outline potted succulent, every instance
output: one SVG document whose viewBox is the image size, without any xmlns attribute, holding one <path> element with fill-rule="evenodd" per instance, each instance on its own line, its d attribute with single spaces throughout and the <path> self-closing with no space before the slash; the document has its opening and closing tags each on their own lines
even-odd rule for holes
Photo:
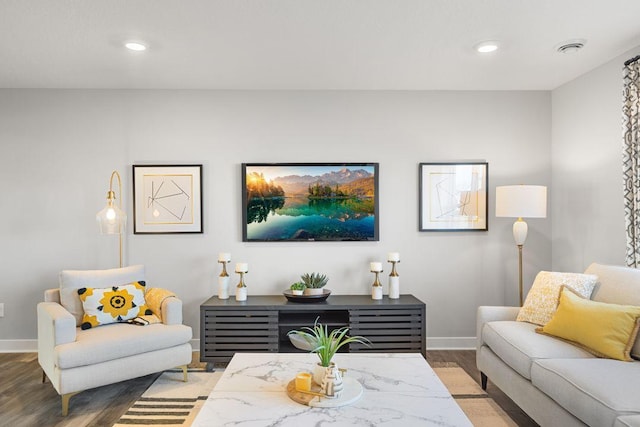
<svg viewBox="0 0 640 427">
<path fill-rule="evenodd" d="M 328 281 L 326 275 L 314 272 L 310 274 L 306 273 L 301 275 L 301 279 L 305 286 L 304 295 L 316 295 L 321 294 L 325 291 L 322 289 Z"/>
<path fill-rule="evenodd" d="M 295 282 L 297 283 L 293 283 L 290 288 L 293 295 L 303 295 L 304 290 L 305 288 L 305 284 L 301 282 Z"/>
<path fill-rule="evenodd" d="M 309 345 L 301 348 L 310 348 L 312 353 L 316 353 L 320 361 L 315 367 L 313 376 L 314 380 L 317 384 L 321 384 L 323 378 L 328 368 L 335 368 L 335 364 L 332 360 L 336 352 L 345 345 L 352 343 L 358 343 L 370 346 L 371 342 L 367 338 L 360 336 L 348 336 L 347 333 L 349 329 L 347 326 L 336 329 L 329 332 L 327 325 L 318 324 L 318 317 L 312 327 L 304 327 L 299 330 L 294 330 L 287 332 L 293 344 L 297 342 L 304 341 Z"/>
</svg>

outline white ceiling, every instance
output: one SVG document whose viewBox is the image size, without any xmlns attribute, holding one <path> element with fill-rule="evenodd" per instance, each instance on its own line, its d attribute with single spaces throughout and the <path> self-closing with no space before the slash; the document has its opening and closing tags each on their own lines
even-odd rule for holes
<svg viewBox="0 0 640 427">
<path fill-rule="evenodd" d="M 110 88 L 367 90 L 550 90 L 640 45 L 640 0 L 0 0 L 0 88 Z M 588 40 L 585 48 L 572 56 L 555 52 L 556 45 L 575 37 Z M 472 50 L 473 44 L 486 39 L 499 39 L 504 46 L 498 53 L 482 56 Z M 144 54 L 127 51 L 121 44 L 129 39 L 144 40 L 150 47 Z"/>
</svg>

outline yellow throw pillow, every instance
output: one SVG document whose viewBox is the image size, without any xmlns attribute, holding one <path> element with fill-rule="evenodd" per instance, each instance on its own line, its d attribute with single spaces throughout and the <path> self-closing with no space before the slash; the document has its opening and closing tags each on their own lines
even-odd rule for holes
<svg viewBox="0 0 640 427">
<path fill-rule="evenodd" d="M 561 338 L 572 342 L 599 357 L 603 357 L 626 361 L 631 361 L 630 352 L 634 342 L 640 326 L 640 307 L 604 303 L 583 299 L 564 286 L 561 291 L 559 304 L 553 317 L 544 327 L 535 329 L 537 332 Z"/>
<path fill-rule="evenodd" d="M 152 314 L 145 302 L 145 281 L 138 281 L 130 284 L 108 288 L 82 288 L 77 291 L 83 306 L 84 313 L 80 327 L 83 330 L 102 325 L 119 322 L 123 322 L 141 315 L 145 315 Z"/>
<path fill-rule="evenodd" d="M 551 319 L 557 308 L 560 291 L 562 286 L 568 286 L 579 295 L 585 298 L 589 298 L 597 282 L 597 276 L 588 274 L 556 272 L 541 271 L 537 275 L 524 303 L 519 312 L 516 321 L 524 321 L 542 326 Z"/>
</svg>

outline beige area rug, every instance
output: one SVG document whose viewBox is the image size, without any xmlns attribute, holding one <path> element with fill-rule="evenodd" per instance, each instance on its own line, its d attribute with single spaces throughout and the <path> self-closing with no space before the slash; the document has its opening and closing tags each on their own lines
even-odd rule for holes
<svg viewBox="0 0 640 427">
<path fill-rule="evenodd" d="M 115 423 L 113 427 L 129 427 L 133 425 L 142 426 L 190 426 L 213 388 L 221 376 L 223 372 L 189 372 L 189 382 L 183 382 L 183 371 L 166 371 L 145 391 L 139 400 Z"/>
<path fill-rule="evenodd" d="M 189 372 L 189 382 L 182 382 L 182 371 L 165 371 L 141 397 L 119 420 L 113 427 L 148 426 L 190 426 L 223 372 Z M 475 427 L 487 427 L 518 426 L 509 417 L 466 372 L 455 363 L 444 363 L 434 364 L 433 369 L 444 384 Z"/>
<path fill-rule="evenodd" d="M 487 394 L 478 383 L 473 380 L 464 370 L 454 363 L 446 363 L 444 364 L 436 364 L 432 367 L 440 379 L 445 385 L 456 401 L 475 427 L 485 427 L 518 426 Z"/>
</svg>

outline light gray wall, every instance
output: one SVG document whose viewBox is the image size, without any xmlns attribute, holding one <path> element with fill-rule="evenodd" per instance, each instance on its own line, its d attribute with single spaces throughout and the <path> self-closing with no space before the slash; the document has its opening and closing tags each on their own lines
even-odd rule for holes
<svg viewBox="0 0 640 427">
<path fill-rule="evenodd" d="M 625 265 L 625 230 L 623 200 L 622 161 L 622 70 L 624 61 L 640 53 L 640 46 L 584 75 L 552 91 L 552 162 L 551 221 L 553 229 L 553 270 L 581 272 L 592 262 Z"/>
<path fill-rule="evenodd" d="M 5 317 L 0 319 L 0 341 L 36 338 L 35 307 L 45 288 L 56 287 L 59 270 L 106 268 L 117 266 L 117 238 L 100 235 L 93 217 L 104 205 L 111 170 L 119 170 L 124 179 L 125 205 L 131 225 L 131 165 L 146 163 L 204 163 L 204 235 L 133 235 L 131 226 L 125 240 L 126 264 L 145 263 L 149 285 L 173 289 L 185 301 L 184 316 L 198 338 L 199 304 L 216 292 L 217 252 L 231 252 L 233 260 L 251 263 L 247 281 L 249 294 L 278 294 L 305 271 L 322 271 L 331 278 L 327 287 L 337 294 L 368 294 L 373 277 L 368 271 L 368 261 L 384 261 L 388 251 L 400 251 L 403 262 L 399 265 L 402 293 L 413 293 L 427 303 L 429 347 L 473 345 L 476 306 L 483 304 L 515 304 L 517 300 L 517 251 L 511 235 L 512 218 L 494 218 L 494 186 L 519 183 L 550 185 L 550 92 L 285 92 L 29 90 L 1 90 L 0 95 L 0 192 L 2 196 L 0 302 L 5 302 Z M 380 242 L 373 243 L 241 243 L 241 162 L 315 162 L 380 162 Z M 418 162 L 422 162 L 482 160 L 489 161 L 490 192 L 489 232 L 418 233 Z M 530 232 L 525 249 L 525 282 L 530 283 L 538 270 L 551 268 L 551 220 L 529 220 Z"/>
</svg>

